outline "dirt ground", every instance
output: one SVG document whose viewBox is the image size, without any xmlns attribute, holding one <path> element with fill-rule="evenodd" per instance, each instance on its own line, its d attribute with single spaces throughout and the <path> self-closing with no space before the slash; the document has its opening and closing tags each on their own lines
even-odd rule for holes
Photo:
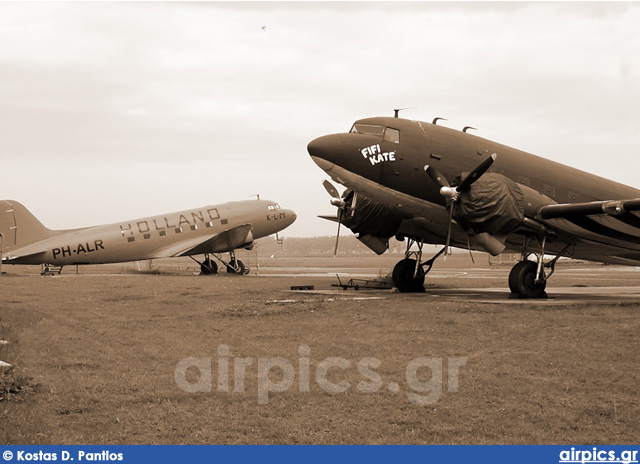
<svg viewBox="0 0 640 464">
<path fill-rule="evenodd" d="M 405 295 L 388 291 L 336 290 L 331 262 L 306 260 L 307 274 L 295 269 L 300 263 L 265 266 L 249 276 L 194 276 L 190 271 L 155 275 L 64 273 L 50 278 L 10 272 L 0 279 L 0 341 L 0 359 L 15 366 L 0 373 L 0 443 L 9 444 L 619 444 L 639 442 L 640 303 L 585 301 L 579 304 L 501 303 L 434 297 L 428 288 L 505 287 L 508 269 L 466 274 L 445 267 L 428 282 L 426 294 Z M 601 285 L 638 285 L 601 266 L 589 281 Z M 572 275 L 559 273 L 557 285 L 585 286 Z M 316 293 L 290 291 L 291 285 L 314 285 Z M 385 274 L 377 261 L 359 274 Z"/>
</svg>

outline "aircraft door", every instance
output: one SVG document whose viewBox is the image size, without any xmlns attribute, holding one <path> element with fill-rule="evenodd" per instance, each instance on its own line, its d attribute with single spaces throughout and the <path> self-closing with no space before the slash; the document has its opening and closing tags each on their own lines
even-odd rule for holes
<svg viewBox="0 0 640 464">
<path fill-rule="evenodd" d="M 0 246 L 5 250 L 12 248 L 16 245 L 16 224 L 13 205 L 9 202 L 3 199 L 0 203 L 0 232 L 2 235 L 2 239 L 0 239 Z"/>
</svg>

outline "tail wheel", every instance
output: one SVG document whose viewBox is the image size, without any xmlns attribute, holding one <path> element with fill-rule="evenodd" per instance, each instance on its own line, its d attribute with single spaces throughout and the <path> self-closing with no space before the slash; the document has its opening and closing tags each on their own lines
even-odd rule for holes
<svg viewBox="0 0 640 464">
<path fill-rule="evenodd" d="M 394 268 L 392 274 L 392 280 L 395 287 L 401 292 L 424 292 L 424 286 L 425 275 L 422 271 L 422 267 L 418 267 L 418 273 L 416 276 L 416 260 L 407 258 L 398 262 Z"/>
<path fill-rule="evenodd" d="M 201 274 L 204 275 L 208 275 L 217 274 L 218 269 L 217 264 L 216 262 L 209 259 L 206 259 L 206 260 L 202 262 L 200 269 L 201 269 Z"/>
<path fill-rule="evenodd" d="M 516 264 L 512 269 L 509 276 L 509 285 L 511 292 L 526 298 L 541 298 L 545 296 L 546 281 L 536 282 L 538 264 L 532 261 L 525 260 Z"/>
<path fill-rule="evenodd" d="M 232 259 L 227 265 L 227 273 L 232 274 L 245 275 L 243 274 L 249 273 L 247 272 L 245 264 L 241 261 L 236 259 Z"/>
</svg>

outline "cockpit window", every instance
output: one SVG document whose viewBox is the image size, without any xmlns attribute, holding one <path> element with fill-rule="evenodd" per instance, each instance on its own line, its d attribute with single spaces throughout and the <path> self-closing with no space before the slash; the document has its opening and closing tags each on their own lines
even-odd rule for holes
<svg viewBox="0 0 640 464">
<path fill-rule="evenodd" d="M 383 133 L 384 127 L 376 125 L 367 124 L 355 123 L 351 129 L 349 133 L 355 133 L 371 135 L 377 135 L 381 136 Z"/>
<path fill-rule="evenodd" d="M 277 204 L 272 204 L 268 205 L 268 210 L 275 210 L 280 209 L 280 205 L 276 203 Z"/>
<path fill-rule="evenodd" d="M 399 143 L 400 134 L 398 130 L 391 128 L 387 127 L 384 134 L 384 140 L 387 141 L 394 143 Z"/>
</svg>

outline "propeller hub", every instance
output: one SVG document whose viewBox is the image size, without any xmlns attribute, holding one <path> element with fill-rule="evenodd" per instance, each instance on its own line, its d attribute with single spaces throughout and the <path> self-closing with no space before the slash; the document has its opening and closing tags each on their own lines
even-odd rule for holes
<svg viewBox="0 0 640 464">
<path fill-rule="evenodd" d="M 445 197 L 448 198 L 453 199 L 454 201 L 458 199 L 459 197 L 459 193 L 457 189 L 452 187 L 442 186 L 440 190 L 440 194 Z"/>
</svg>

